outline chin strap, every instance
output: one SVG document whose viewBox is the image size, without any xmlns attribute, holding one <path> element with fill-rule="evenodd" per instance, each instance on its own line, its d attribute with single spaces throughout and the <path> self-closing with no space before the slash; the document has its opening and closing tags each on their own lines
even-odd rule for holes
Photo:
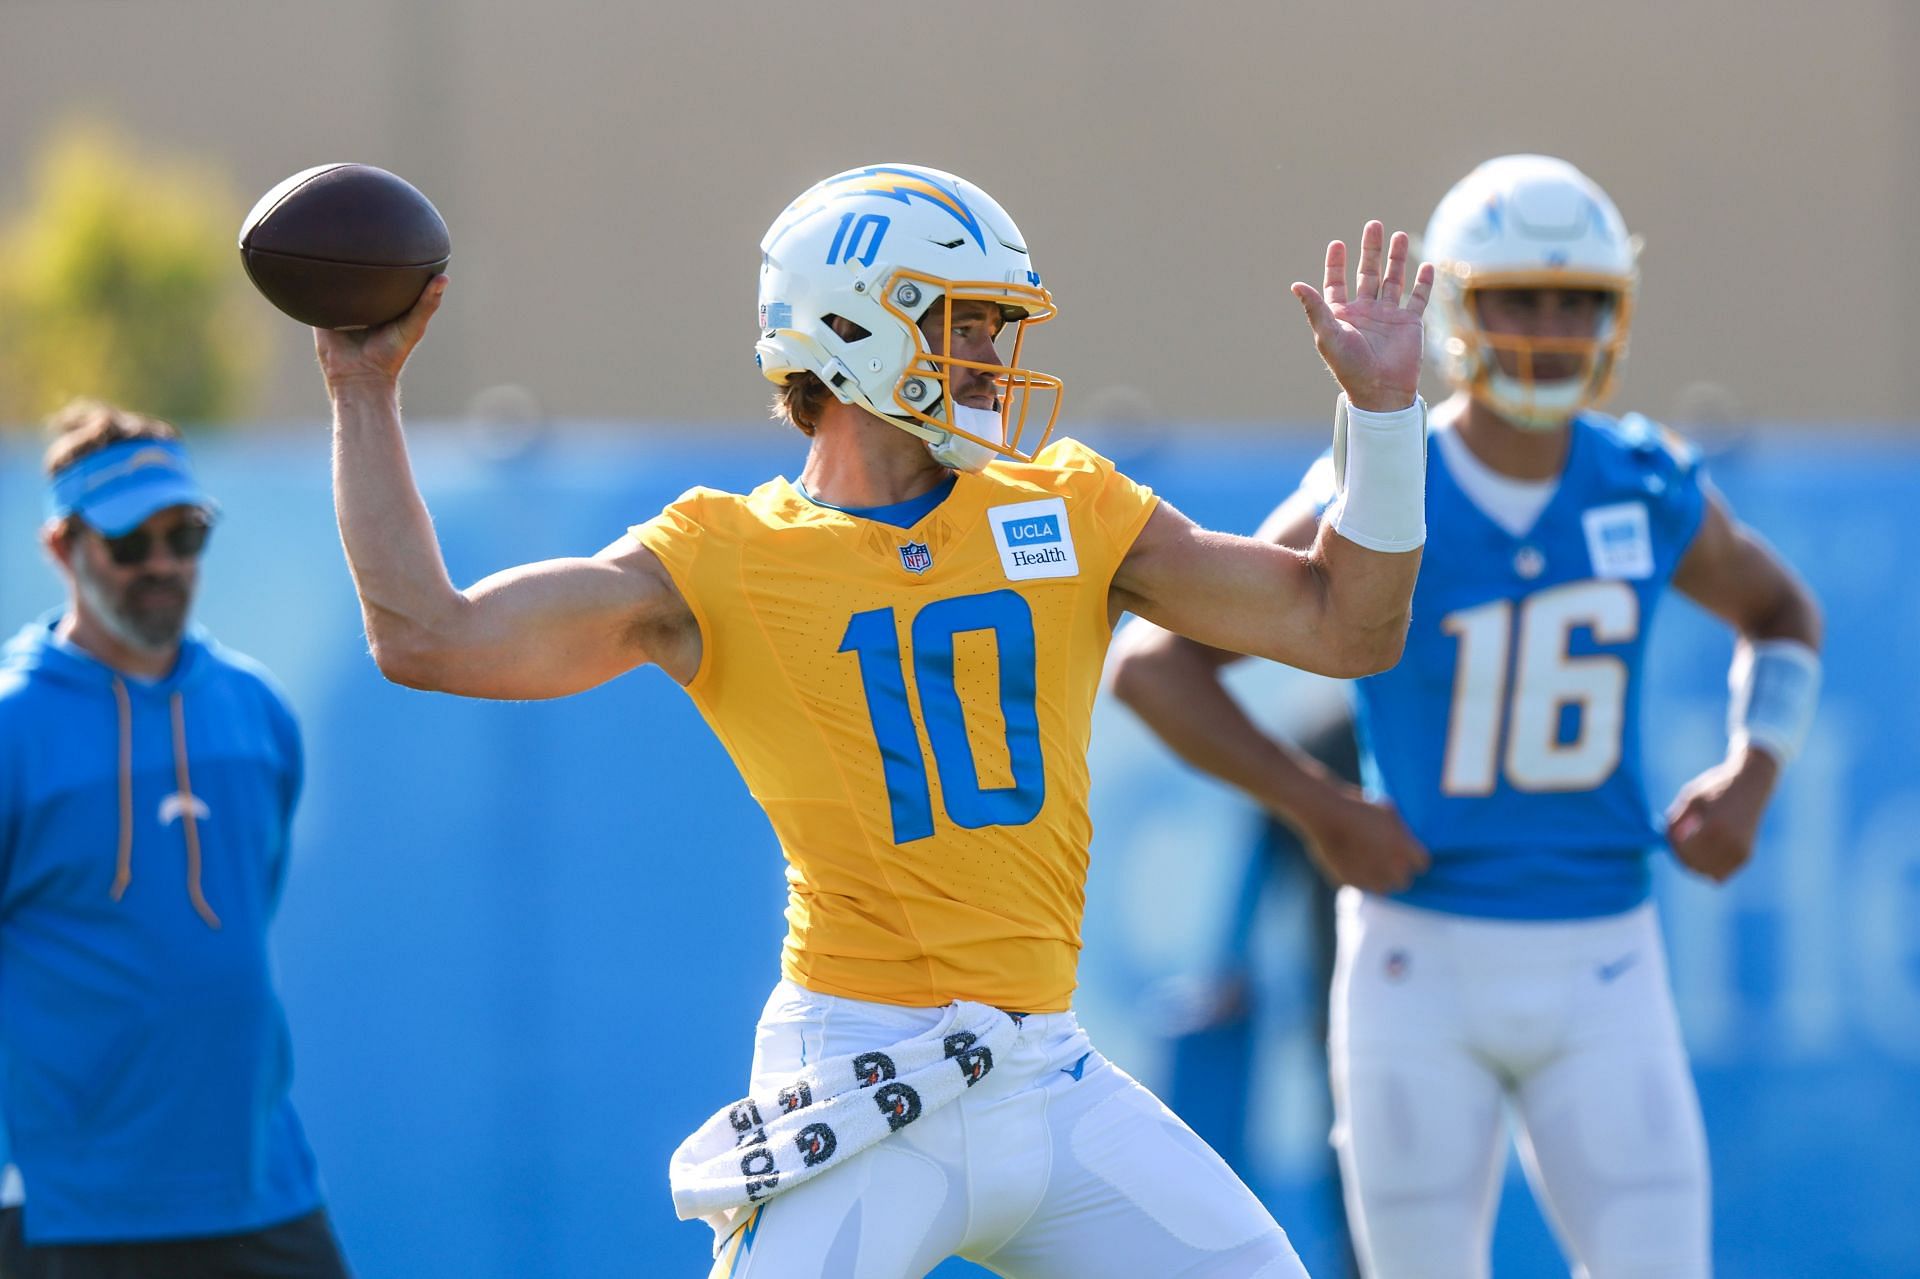
<svg viewBox="0 0 1920 1279">
<path fill-rule="evenodd" d="M 952 432 L 941 432 L 941 440 L 929 440 L 928 449 L 933 458 L 943 466 L 970 473 L 979 471 L 1002 454 L 982 444 Z M 1003 439 L 1004 425 L 999 412 L 952 404 L 951 409 L 956 426 L 984 439 Z"/>
<path fill-rule="evenodd" d="M 1593 377 L 1568 379 L 1563 383 L 1529 383 L 1507 375 L 1495 367 L 1487 373 L 1484 384 L 1485 397 L 1500 416 L 1515 426 L 1527 430 L 1549 431 L 1559 429 L 1591 403 L 1590 393 L 1595 385 Z"/>
</svg>

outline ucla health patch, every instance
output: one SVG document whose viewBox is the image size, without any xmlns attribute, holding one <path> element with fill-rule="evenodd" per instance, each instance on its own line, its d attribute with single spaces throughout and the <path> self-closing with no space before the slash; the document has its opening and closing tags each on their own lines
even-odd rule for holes
<svg viewBox="0 0 1920 1279">
<path fill-rule="evenodd" d="M 1648 511 L 1642 502 L 1625 502 L 1589 509 L 1583 513 L 1583 524 L 1593 572 L 1596 577 L 1615 579 L 1644 579 L 1652 576 L 1655 566 Z"/>
<path fill-rule="evenodd" d="M 1007 578 L 1014 581 L 1035 579 L 1072 577 L 1078 575 L 1078 564 L 1064 499 L 1056 498 L 990 508 L 987 514 Z"/>
</svg>

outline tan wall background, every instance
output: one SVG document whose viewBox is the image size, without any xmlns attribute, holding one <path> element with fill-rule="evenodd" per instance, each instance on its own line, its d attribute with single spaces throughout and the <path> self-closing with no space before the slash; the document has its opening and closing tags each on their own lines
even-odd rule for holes
<svg viewBox="0 0 1920 1279">
<path fill-rule="evenodd" d="M 1452 0 L 1451 4 L 986 0 L 942 6 L 839 0 L 777 4 L 466 0 L 0 0 L 0 211 L 19 204 L 31 155 L 52 127 L 77 115 L 112 121 L 144 145 L 213 154 L 234 174 L 236 228 L 251 198 L 291 171 L 330 159 L 362 159 L 403 173 L 435 199 L 454 231 L 454 292 L 408 382 L 413 413 L 462 414 L 486 386 L 522 384 L 552 416 L 732 421 L 762 417 L 766 389 L 750 366 L 758 235 L 787 200 L 814 179 L 863 161 L 905 158 L 962 172 L 996 194 L 1019 221 L 1064 311 L 1034 342 L 1035 362 L 1067 378 L 1069 419 L 1134 405 L 1177 419 L 1322 420 L 1330 391 L 1286 285 L 1315 272 L 1323 243 L 1376 215 L 1417 232 L 1444 188 L 1484 157 L 1518 149 L 1565 154 L 1606 185 L 1648 247 L 1632 358 L 1619 404 L 1682 417 L 1694 383 L 1721 384 L 1753 418 L 1913 420 L 1920 320 L 1912 220 L 1920 206 L 1920 7 L 1909 0 L 1613 0 L 1606 4 Z M 305 333 L 260 305 L 278 345 L 263 414 L 313 418 L 324 408 Z"/>
</svg>

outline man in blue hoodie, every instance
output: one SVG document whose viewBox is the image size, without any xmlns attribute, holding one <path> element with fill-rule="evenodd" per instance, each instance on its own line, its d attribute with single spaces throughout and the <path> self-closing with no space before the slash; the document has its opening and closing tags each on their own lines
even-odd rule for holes
<svg viewBox="0 0 1920 1279">
<path fill-rule="evenodd" d="M 0 1279 L 342 1279 L 347 1273 L 324 1209 L 314 1160 L 291 1104 L 289 1031 L 271 979 L 266 936 L 283 881 L 303 762 L 298 728 L 282 694 L 259 666 L 186 628 L 215 508 L 194 477 L 176 432 L 166 424 L 103 405 L 81 403 L 59 414 L 49 451 L 45 547 L 70 587 L 67 607 L 25 627 L 0 653 L 0 1057 L 6 1061 L 3 1114 L 26 1202 L 0 1214 Z"/>
</svg>

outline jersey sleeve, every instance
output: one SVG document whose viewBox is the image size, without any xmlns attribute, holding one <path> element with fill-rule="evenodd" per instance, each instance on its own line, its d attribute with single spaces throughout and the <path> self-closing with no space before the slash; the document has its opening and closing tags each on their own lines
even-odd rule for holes
<svg viewBox="0 0 1920 1279">
<path fill-rule="evenodd" d="M 1124 559 L 1160 501 L 1152 489 L 1127 477 L 1108 459 L 1080 442 L 1064 438 L 1049 445 L 1034 461 L 1051 473 L 1058 489 L 1076 511 L 1085 511 L 1110 572 Z"/>
<path fill-rule="evenodd" d="M 695 488 L 687 491 L 653 518 L 629 528 L 629 534 L 657 555 L 684 593 L 698 570 L 703 540 L 705 508 L 709 505 L 710 490 Z"/>
<path fill-rule="evenodd" d="M 689 489 L 652 519 L 630 527 L 628 534 L 658 557 L 696 620 L 702 638 L 700 667 L 687 687 L 691 690 L 709 682 L 710 672 L 715 666 L 720 632 L 712 622 L 716 598 L 711 584 L 725 572 L 729 540 L 724 533 L 731 526 L 726 514 L 738 500 L 733 495 L 706 488 Z"/>
<path fill-rule="evenodd" d="M 1655 543 L 1669 573 L 1685 554 L 1704 520 L 1710 485 L 1706 482 L 1696 449 L 1678 433 L 1643 416 L 1631 413 L 1620 421 L 1644 475 L 1643 483 L 1649 491 L 1649 505 Z"/>
</svg>

